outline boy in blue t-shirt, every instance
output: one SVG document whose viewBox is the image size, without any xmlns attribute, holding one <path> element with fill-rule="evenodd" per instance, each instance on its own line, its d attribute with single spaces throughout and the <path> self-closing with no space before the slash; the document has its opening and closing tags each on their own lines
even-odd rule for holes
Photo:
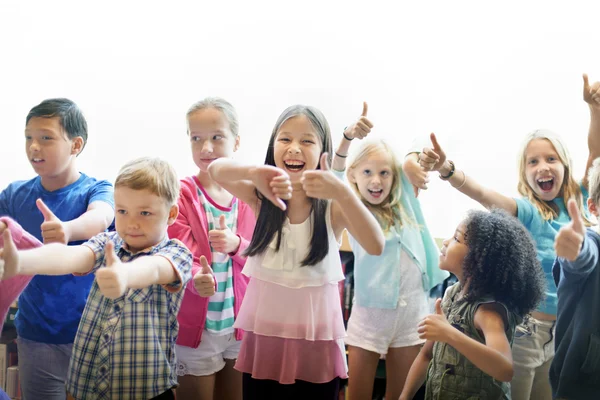
<svg viewBox="0 0 600 400">
<path fill-rule="evenodd" d="M 45 244 L 55 242 L 76 245 L 107 229 L 114 219 L 113 187 L 108 181 L 100 181 L 79 172 L 76 166 L 76 157 L 81 153 L 87 141 L 87 123 L 80 109 L 71 100 L 58 98 L 45 100 L 31 109 L 26 118 L 25 136 L 26 142 L 26 154 L 37 176 L 30 180 L 13 182 L 0 193 L 0 216 L 8 216 L 15 220 L 27 231 Z M 93 276 L 77 277 L 72 275 L 54 276 L 40 276 L 34 277 L 19 298 L 19 309 L 15 320 L 18 336 L 19 373 L 24 400 L 64 400 L 66 396 L 65 385 L 72 346 L 78 326 L 93 280 Z"/>
</svg>

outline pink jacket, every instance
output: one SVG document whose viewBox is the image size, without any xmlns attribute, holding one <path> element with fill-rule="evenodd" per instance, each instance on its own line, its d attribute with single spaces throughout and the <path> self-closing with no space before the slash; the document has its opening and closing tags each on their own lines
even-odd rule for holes
<svg viewBox="0 0 600 400">
<path fill-rule="evenodd" d="M 26 288 L 33 276 L 17 276 L 4 280 L 0 281 L 0 333 L 4 324 L 6 316 L 11 305 L 18 297 L 22 291 Z M 28 249 L 42 246 L 42 243 L 36 238 L 24 230 L 18 223 L 7 217 L 1 217 L 0 221 L 6 224 L 10 232 L 16 247 L 20 250 Z M 4 247 L 2 236 L 0 236 L 0 248 Z"/>
<path fill-rule="evenodd" d="M 168 233 L 170 238 L 175 238 L 183 242 L 193 254 L 192 277 L 201 269 L 199 261 L 199 256 L 204 255 L 210 265 L 212 259 L 208 236 L 208 223 L 204 209 L 198 196 L 197 189 L 201 182 L 195 177 L 188 177 L 181 180 L 181 190 L 178 202 L 179 208 L 179 214 L 175 223 L 169 227 Z M 183 346 L 197 348 L 200 344 L 207 317 L 209 298 L 200 297 L 195 289 L 192 279 L 187 286 L 178 316 L 179 332 L 176 343 Z M 238 314 L 248 283 L 249 278 L 241 274 L 246 258 L 241 255 L 248 246 L 255 227 L 255 216 L 251 208 L 246 204 L 238 200 L 237 234 L 241 240 L 239 248 L 235 254 L 231 254 L 233 270 L 234 316 Z M 242 331 L 235 329 L 236 340 L 242 340 Z"/>
</svg>

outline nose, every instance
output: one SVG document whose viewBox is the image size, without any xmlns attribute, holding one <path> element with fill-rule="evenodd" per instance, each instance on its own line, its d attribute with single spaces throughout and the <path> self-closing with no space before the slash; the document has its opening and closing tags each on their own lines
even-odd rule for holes
<svg viewBox="0 0 600 400">
<path fill-rule="evenodd" d="M 30 145 L 29 146 L 30 151 L 38 151 L 40 147 L 38 141 L 36 140 L 32 140 Z"/>
<path fill-rule="evenodd" d="M 448 238 L 444 240 L 443 241 L 442 243 L 444 247 L 448 247 L 449 241 L 450 243 L 450 238 Z"/>
<path fill-rule="evenodd" d="M 293 144 L 289 146 L 288 153 L 293 154 L 299 154 L 300 152 L 300 150 L 298 146 Z"/>
<path fill-rule="evenodd" d="M 204 142 L 202 146 L 202 152 L 205 153 L 212 153 L 213 149 L 213 147 L 211 143 L 208 140 Z"/>
<path fill-rule="evenodd" d="M 374 175 L 371 180 L 372 183 L 379 184 L 381 183 L 381 180 L 379 175 Z"/>
</svg>

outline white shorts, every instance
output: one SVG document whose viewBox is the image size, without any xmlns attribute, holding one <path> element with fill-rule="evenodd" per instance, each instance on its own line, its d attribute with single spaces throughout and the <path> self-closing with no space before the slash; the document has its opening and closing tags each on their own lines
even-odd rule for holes
<svg viewBox="0 0 600 400">
<path fill-rule="evenodd" d="M 422 344 L 426 341 L 419 338 L 417 330 L 419 321 L 429 314 L 427 296 L 423 293 L 419 296 L 413 297 L 409 304 L 401 298 L 396 309 L 386 309 L 362 307 L 354 304 L 348 323 L 347 334 L 344 342 L 348 345 L 358 347 L 383 355 L 387 354 L 389 348 L 396 348 L 413 346 Z"/>
<path fill-rule="evenodd" d="M 197 376 L 206 376 L 214 374 L 221 370 L 225 367 L 225 360 L 233 360 L 237 359 L 241 345 L 241 341 L 236 341 L 234 333 L 218 336 L 211 334 L 204 330 L 202 334 L 200 345 L 196 348 L 178 345 L 175 346 L 175 350 L 178 376 L 190 375 Z"/>
</svg>

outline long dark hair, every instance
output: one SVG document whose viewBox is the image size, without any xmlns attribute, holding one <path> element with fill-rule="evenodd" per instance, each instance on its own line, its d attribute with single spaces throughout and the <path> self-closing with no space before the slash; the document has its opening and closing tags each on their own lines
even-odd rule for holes
<svg viewBox="0 0 600 400">
<path fill-rule="evenodd" d="M 248 257 L 263 253 L 277 234 L 276 251 L 280 249 L 282 230 L 286 216 L 286 212 L 277 207 L 257 191 L 257 196 L 262 202 L 251 242 L 245 252 Z M 274 151 L 274 144 L 278 131 L 285 122 L 293 117 L 304 116 L 311 122 L 322 142 L 322 152 L 328 152 L 328 162 L 331 162 L 332 143 L 329 125 L 324 115 L 315 107 L 300 105 L 294 105 L 283 111 L 276 123 L 270 139 L 264 164 L 275 166 Z M 309 254 L 302 261 L 301 266 L 310 266 L 316 264 L 325 258 L 329 250 L 326 220 L 327 200 L 312 198 L 312 234 Z M 316 169 L 321 169 L 319 164 Z"/>
</svg>

